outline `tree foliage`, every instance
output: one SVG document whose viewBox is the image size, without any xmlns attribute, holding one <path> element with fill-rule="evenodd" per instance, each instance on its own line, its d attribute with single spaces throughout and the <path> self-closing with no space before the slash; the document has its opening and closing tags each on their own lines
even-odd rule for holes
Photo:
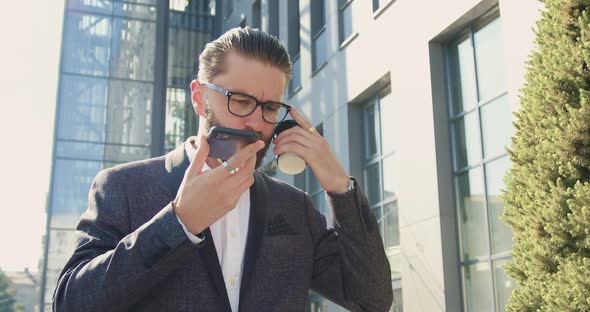
<svg viewBox="0 0 590 312">
<path fill-rule="evenodd" d="M 6 312 L 10 311 L 11 312 L 16 310 L 14 295 L 16 294 L 8 278 L 1 269 L 0 271 L 0 312 Z"/>
<path fill-rule="evenodd" d="M 542 0 L 545 5 L 541 19 L 537 22 L 536 41 L 537 48 L 530 56 L 525 85 L 521 91 L 521 110 L 517 113 L 516 130 L 510 153 L 513 164 L 506 177 L 506 190 L 502 197 L 506 205 L 503 219 L 513 232 L 513 260 L 506 268 L 509 275 L 517 281 L 518 286 L 513 292 L 506 311 L 590 311 L 590 70 L 590 0 Z"/>
</svg>

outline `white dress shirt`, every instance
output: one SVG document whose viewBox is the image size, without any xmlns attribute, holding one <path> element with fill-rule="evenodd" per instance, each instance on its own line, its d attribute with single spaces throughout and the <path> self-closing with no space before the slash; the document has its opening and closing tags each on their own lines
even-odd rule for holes
<svg viewBox="0 0 590 312">
<path fill-rule="evenodd" d="M 224 216 L 209 227 L 211 232 L 220 265 L 222 272 L 232 311 L 238 311 L 243 263 L 249 220 L 250 204 L 250 191 L 246 190 L 240 197 L 236 207 L 230 211 Z M 189 232 L 184 224 L 177 218 L 186 234 L 191 241 L 197 245 L 203 240 Z M 190 163 L 196 151 L 189 144 L 185 144 L 185 150 Z M 203 171 L 210 170 L 210 167 L 205 163 Z"/>
</svg>

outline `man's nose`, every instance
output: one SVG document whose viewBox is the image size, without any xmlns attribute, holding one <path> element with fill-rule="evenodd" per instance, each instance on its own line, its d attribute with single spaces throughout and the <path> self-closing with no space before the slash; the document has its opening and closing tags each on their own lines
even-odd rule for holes
<svg viewBox="0 0 590 312">
<path fill-rule="evenodd" d="M 258 106 L 257 106 L 253 113 L 245 117 L 245 125 L 247 129 L 251 131 L 260 132 L 265 122 L 262 115 L 262 106 L 260 105 Z"/>
</svg>

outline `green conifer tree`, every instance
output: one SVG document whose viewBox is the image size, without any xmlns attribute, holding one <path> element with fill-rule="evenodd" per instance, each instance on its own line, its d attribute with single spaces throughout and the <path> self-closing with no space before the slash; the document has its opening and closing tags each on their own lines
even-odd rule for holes
<svg viewBox="0 0 590 312">
<path fill-rule="evenodd" d="M 590 311 L 590 68 L 590 0 L 542 0 L 545 6 L 541 19 L 537 22 L 536 39 L 537 50 L 531 53 L 525 85 L 521 91 L 521 110 L 517 113 L 516 130 L 510 153 L 513 164 L 506 177 L 506 190 L 502 197 L 506 205 L 503 219 L 513 231 L 513 261 L 506 268 L 509 275 L 517 281 L 518 287 L 513 291 L 506 311 Z"/>
<path fill-rule="evenodd" d="M 0 272 L 0 312 L 11 312 L 15 311 L 16 307 L 15 308 L 14 290 L 11 286 L 10 282 L 8 278 L 1 269 Z"/>
</svg>

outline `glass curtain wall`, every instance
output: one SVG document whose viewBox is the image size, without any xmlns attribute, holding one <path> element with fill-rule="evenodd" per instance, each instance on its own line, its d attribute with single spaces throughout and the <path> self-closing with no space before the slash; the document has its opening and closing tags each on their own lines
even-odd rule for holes
<svg viewBox="0 0 590 312">
<path fill-rule="evenodd" d="M 215 22 L 215 0 L 186 1 L 182 0 L 177 6 L 171 8 L 169 15 L 168 40 L 168 73 L 166 95 L 165 150 L 170 151 L 183 142 L 189 136 L 197 134 L 198 126 L 198 118 L 192 107 L 190 88 L 191 79 L 196 79 L 198 64 L 198 57 L 207 42 L 211 40 Z"/>
</svg>

